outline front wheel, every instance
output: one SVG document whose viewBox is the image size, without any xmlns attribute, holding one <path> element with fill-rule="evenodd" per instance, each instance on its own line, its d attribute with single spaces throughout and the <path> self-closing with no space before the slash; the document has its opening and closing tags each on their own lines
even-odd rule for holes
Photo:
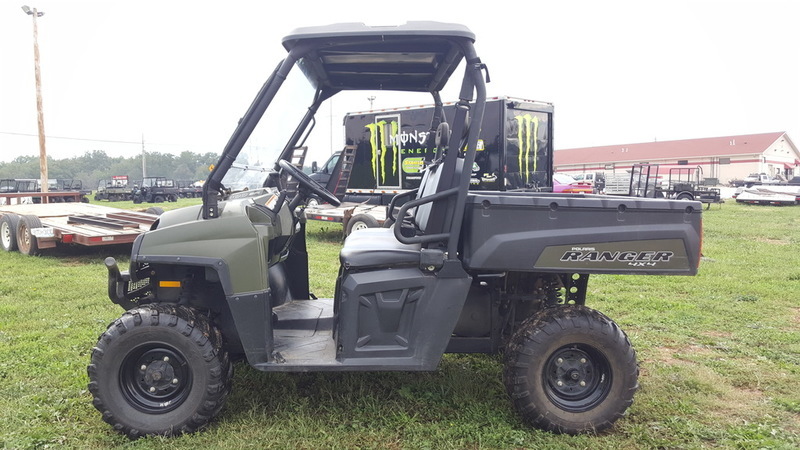
<svg viewBox="0 0 800 450">
<path fill-rule="evenodd" d="M 634 394 L 638 387 L 638 368 L 635 352 L 624 332 L 610 319 L 598 312 L 583 306 L 567 306 L 547 309 L 525 321 L 512 338 L 506 351 L 504 365 L 504 382 L 518 412 L 526 422 L 543 429 L 561 433 L 574 434 L 600 431 L 610 427 L 632 403 Z"/>
<path fill-rule="evenodd" d="M 232 366 L 227 353 L 223 348 L 221 334 L 203 315 L 188 307 L 169 305 L 157 305 L 133 309 L 111 324 L 101 336 L 92 352 L 91 362 L 87 369 L 90 381 L 88 387 L 94 398 L 93 404 L 102 414 L 103 420 L 132 439 L 147 435 L 175 435 L 193 432 L 204 426 L 218 414 L 228 396 L 232 374 Z"/>
</svg>

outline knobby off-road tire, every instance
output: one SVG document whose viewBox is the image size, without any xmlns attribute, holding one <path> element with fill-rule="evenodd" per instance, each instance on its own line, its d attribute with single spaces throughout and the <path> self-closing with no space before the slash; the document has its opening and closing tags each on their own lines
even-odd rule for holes
<svg viewBox="0 0 800 450">
<path fill-rule="evenodd" d="M 203 315 L 188 307 L 171 305 L 153 305 L 130 310 L 114 321 L 100 337 L 92 352 L 91 362 L 87 369 L 90 381 L 88 387 L 93 397 L 93 404 L 102 414 L 102 419 L 132 439 L 147 435 L 175 435 L 193 432 L 204 426 L 220 412 L 230 391 L 233 367 L 228 355 L 222 346 L 222 335 Z"/>
<path fill-rule="evenodd" d="M 638 368 L 635 352 L 624 332 L 611 320 L 599 312 L 583 306 L 550 307 L 525 321 L 511 339 L 504 358 L 504 383 L 517 411 L 528 424 L 550 431 L 571 434 L 598 432 L 612 426 L 632 403 L 634 394 L 638 388 Z"/>
<path fill-rule="evenodd" d="M 17 229 L 19 218 L 18 214 L 6 213 L 0 219 L 0 243 L 5 251 L 9 252 L 17 250 Z"/>
</svg>

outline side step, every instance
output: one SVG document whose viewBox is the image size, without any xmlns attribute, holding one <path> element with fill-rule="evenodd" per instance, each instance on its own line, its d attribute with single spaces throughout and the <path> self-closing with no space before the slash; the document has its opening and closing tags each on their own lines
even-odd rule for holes
<svg viewBox="0 0 800 450">
<path fill-rule="evenodd" d="M 266 363 L 254 364 L 255 369 L 263 371 L 291 372 L 332 371 L 363 371 L 367 370 L 380 371 L 413 371 L 426 370 L 412 357 L 385 358 L 352 358 L 344 362 L 337 360 L 336 342 L 333 337 L 333 299 L 319 299 L 317 300 L 295 300 L 274 308 L 273 311 L 277 317 L 273 324 L 274 344 L 274 361 Z"/>
<path fill-rule="evenodd" d="M 336 363 L 336 346 L 333 336 L 333 299 L 318 299 L 316 300 L 294 300 L 274 308 L 273 311 L 277 317 L 273 327 L 274 339 L 274 353 L 277 364 L 291 366 L 295 365 L 320 364 L 327 365 Z"/>
</svg>

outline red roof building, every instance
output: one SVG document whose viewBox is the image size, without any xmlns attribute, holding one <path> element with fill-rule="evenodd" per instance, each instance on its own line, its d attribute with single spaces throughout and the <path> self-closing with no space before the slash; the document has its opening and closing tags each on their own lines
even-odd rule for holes
<svg viewBox="0 0 800 450">
<path fill-rule="evenodd" d="M 610 173 L 627 171 L 635 164 L 643 163 L 658 164 L 660 172 L 666 172 L 671 168 L 685 166 L 700 166 L 705 178 L 717 178 L 721 184 L 734 179 L 740 179 L 752 173 L 766 173 L 773 176 L 780 175 L 789 178 L 800 174 L 800 152 L 785 132 L 769 133 L 631 144 L 556 150 L 554 154 L 554 171 L 572 174 L 598 172 Z"/>
</svg>

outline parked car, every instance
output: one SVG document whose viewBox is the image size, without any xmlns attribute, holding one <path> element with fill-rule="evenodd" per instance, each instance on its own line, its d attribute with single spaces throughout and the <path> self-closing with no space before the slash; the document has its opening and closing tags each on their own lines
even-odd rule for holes
<svg viewBox="0 0 800 450">
<path fill-rule="evenodd" d="M 577 181 L 586 182 L 593 186 L 593 192 L 597 193 L 602 191 L 605 187 L 605 177 L 603 173 L 599 172 L 591 172 L 589 173 L 580 173 L 572 177 Z"/>
<path fill-rule="evenodd" d="M 575 180 L 572 176 L 562 173 L 555 173 L 553 176 L 553 192 L 560 193 L 593 193 L 594 189 L 592 183 L 584 181 Z"/>
</svg>

